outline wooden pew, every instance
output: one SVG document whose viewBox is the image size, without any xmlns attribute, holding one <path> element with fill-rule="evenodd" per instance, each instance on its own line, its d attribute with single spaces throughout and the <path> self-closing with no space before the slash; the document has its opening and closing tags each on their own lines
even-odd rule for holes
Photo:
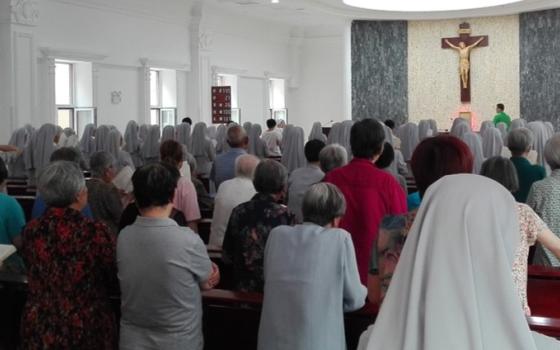
<svg viewBox="0 0 560 350">
<path fill-rule="evenodd" d="M 528 265 L 528 275 L 529 279 L 539 279 L 556 280 L 560 280 L 560 268 L 551 267 L 547 266 L 533 265 Z"/>
<path fill-rule="evenodd" d="M 237 349 L 255 349 L 256 347 L 262 300 L 262 295 L 257 293 L 243 293 L 216 289 L 202 292 L 204 314 L 203 319 L 206 350 L 222 349 L 226 348 Z M 560 337 L 560 280 L 541 278 L 530 278 L 528 282 L 528 296 L 533 315 L 527 319 L 531 329 L 553 337 Z M 8 273 L 0 271 L 0 330 L 0 349 L 11 349 L 16 348 L 19 341 L 19 324 L 26 296 L 27 282 L 25 276 Z M 345 326 L 348 349 L 354 349 L 362 332 L 375 321 L 378 310 L 377 305 L 367 304 L 360 311 L 345 314 Z M 117 296 L 111 299 L 117 314 L 119 301 Z"/>
<path fill-rule="evenodd" d="M 209 350 L 230 348 L 235 349 L 256 349 L 259 323 L 263 297 L 261 293 L 246 293 L 215 289 L 202 292 L 204 305 L 204 327 L 205 349 Z M 355 349 L 362 332 L 375 321 L 378 310 L 377 305 L 367 304 L 362 309 L 345 315 L 345 328 L 347 349 Z"/>
<path fill-rule="evenodd" d="M 23 209 L 26 221 L 27 222 L 31 220 L 33 206 L 36 198 L 35 196 L 25 195 L 16 195 L 12 198 L 16 199 Z"/>
<path fill-rule="evenodd" d="M 34 187 L 30 187 L 26 185 L 14 184 L 8 184 L 6 188 L 9 195 L 36 195 L 36 188 Z"/>
</svg>

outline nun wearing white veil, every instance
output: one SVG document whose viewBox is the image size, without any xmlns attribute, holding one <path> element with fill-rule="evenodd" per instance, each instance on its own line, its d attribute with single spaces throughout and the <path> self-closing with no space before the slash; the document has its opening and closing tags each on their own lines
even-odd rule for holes
<svg viewBox="0 0 560 350">
<path fill-rule="evenodd" d="M 547 174 L 551 173 L 550 172 L 550 168 L 545 160 L 544 153 L 545 145 L 549 138 L 549 132 L 546 126 L 543 122 L 539 121 L 535 121 L 527 123 L 527 128 L 532 131 L 533 135 L 533 148 L 537 153 L 537 159 L 536 164 L 542 166 L 547 170 Z"/>
<path fill-rule="evenodd" d="M 332 125 L 331 129 L 327 138 L 327 144 L 340 144 L 339 136 L 339 132 L 342 126 L 341 123 L 337 122 Z"/>
<path fill-rule="evenodd" d="M 508 191 L 498 183 L 482 176 L 461 174 L 446 176 L 431 186 L 426 193 L 403 249 L 389 288 L 374 325 L 361 335 L 358 350 L 463 350 L 512 349 L 537 350 L 560 349 L 560 344 L 556 340 L 530 331 L 523 309 L 520 305 L 512 273 L 512 269 L 520 241 L 516 202 Z"/>
<path fill-rule="evenodd" d="M 497 124 L 496 127 L 500 132 L 501 133 L 503 138 L 505 139 L 507 135 L 508 131 L 508 127 L 506 123 L 501 122 Z"/>
<path fill-rule="evenodd" d="M 150 125 L 144 124 L 143 124 L 139 127 L 138 136 L 141 142 L 141 145 L 148 137 L 149 132 L 150 128 Z"/>
<path fill-rule="evenodd" d="M 29 147 L 31 152 L 31 167 L 27 170 L 34 170 L 35 177 L 48 163 L 49 165 L 51 155 L 58 148 L 58 142 L 63 129 L 53 124 L 48 123 L 41 126 L 27 146 Z"/>
<path fill-rule="evenodd" d="M 482 142 L 483 154 L 485 158 L 489 158 L 497 156 L 501 156 L 504 148 L 504 143 L 503 139 L 499 130 L 493 127 L 488 127 L 482 136 Z"/>
<path fill-rule="evenodd" d="M 437 121 L 433 119 L 429 119 L 428 121 L 430 125 L 430 127 L 432 131 L 432 136 L 437 136 L 439 134 L 438 129 Z"/>
<path fill-rule="evenodd" d="M 104 151 L 108 151 L 108 148 L 109 134 L 111 130 L 111 127 L 107 125 L 102 125 L 97 128 L 95 135 L 96 150 L 97 152 Z"/>
<path fill-rule="evenodd" d="M 141 144 L 141 140 L 139 136 L 139 126 L 135 121 L 131 120 L 127 124 L 124 136 L 124 144 L 122 149 L 129 154 L 134 164 L 135 168 L 141 167 L 143 163 L 141 154 L 140 153 Z"/>
<path fill-rule="evenodd" d="M 246 122 L 243 124 L 243 128 L 248 136 L 249 135 L 250 135 L 251 130 L 252 126 L 252 123 L 250 122 Z"/>
<path fill-rule="evenodd" d="M 415 149 L 419 142 L 418 127 L 416 124 L 410 122 L 403 125 L 399 128 L 399 132 L 401 140 L 401 150 L 405 161 L 410 160 Z"/>
<path fill-rule="evenodd" d="M 191 146 L 191 125 L 188 123 L 182 123 L 178 125 L 177 125 L 175 129 L 176 133 L 176 141 L 180 143 L 184 146 L 185 146 L 188 152 L 190 152 Z"/>
<path fill-rule="evenodd" d="M 554 134 L 555 133 L 554 126 L 551 122 L 547 121 L 543 123 L 544 124 L 548 132 L 548 138 L 552 137 Z"/>
<path fill-rule="evenodd" d="M 191 153 L 195 158 L 197 162 L 197 173 L 203 177 L 209 177 L 212 165 L 215 158 L 215 149 L 207 133 L 207 126 L 203 121 L 195 124 L 192 135 L 192 144 Z"/>
<path fill-rule="evenodd" d="M 323 134 L 321 122 L 314 122 L 311 131 L 309 135 L 308 141 L 315 140 L 315 139 L 321 141 L 325 143 L 327 143 L 327 137 Z"/>
<path fill-rule="evenodd" d="M 262 128 L 260 124 L 253 124 L 251 129 L 251 133 L 248 135 L 249 137 L 248 153 L 256 156 L 261 159 L 267 156 L 267 147 L 265 143 L 261 138 Z"/>
<path fill-rule="evenodd" d="M 175 140 L 175 127 L 171 125 L 168 125 L 164 127 L 162 131 L 161 142 L 162 143 L 169 140 Z"/>
<path fill-rule="evenodd" d="M 471 151 L 474 158 L 473 169 L 473 174 L 479 174 L 483 163 L 485 159 L 483 152 L 482 144 L 481 139 L 478 135 L 473 132 L 466 132 L 461 139 L 465 142 Z"/>
<path fill-rule="evenodd" d="M 27 175 L 24 159 L 23 153 L 21 153 L 7 159 L 7 163 L 9 171 L 9 176 L 16 178 L 25 178 Z M 22 151 L 26 148 L 29 139 L 28 132 L 26 128 L 22 127 L 14 131 L 12 134 L 8 144 L 17 148 Z"/>
<path fill-rule="evenodd" d="M 457 125 L 453 127 L 450 133 L 454 136 L 459 137 L 457 138 L 462 138 L 463 135 L 469 132 L 473 132 L 470 126 L 467 121 L 463 121 L 465 122 L 461 122 L 457 123 Z M 465 119 L 459 118 L 457 118 L 463 120 Z"/>
<path fill-rule="evenodd" d="M 421 120 L 418 125 L 418 137 L 419 141 L 421 141 L 425 139 L 425 138 L 432 137 L 433 133 L 432 129 L 428 120 Z"/>
<path fill-rule="evenodd" d="M 160 149 L 160 129 L 159 125 L 152 125 L 149 127 L 149 131 L 141 147 L 141 154 L 143 159 L 143 163 L 146 164 L 156 162 L 158 162 L 160 158 L 159 147 Z"/>
<path fill-rule="evenodd" d="M 515 119 L 511 121 L 510 130 L 514 130 L 519 128 L 523 128 L 526 127 L 527 122 L 523 119 Z"/>
<path fill-rule="evenodd" d="M 350 141 L 350 136 L 352 127 L 355 121 L 351 120 L 346 120 L 341 123 L 341 125 L 342 125 L 340 130 L 339 137 L 339 144 L 343 146 L 347 151 L 347 153 L 350 160 L 353 156 L 352 155 L 352 151 Z"/>
<path fill-rule="evenodd" d="M 221 154 L 226 152 L 229 150 L 229 146 L 227 142 L 227 128 L 228 128 L 225 124 L 221 124 L 217 127 L 216 136 L 216 152 L 217 154 Z"/>
<path fill-rule="evenodd" d="M 89 159 L 92 154 L 96 152 L 96 147 L 95 136 L 96 128 L 94 124 L 87 124 L 84 129 L 80 142 L 79 149 L 82 155 L 82 158 L 86 164 L 89 169 Z"/>
<path fill-rule="evenodd" d="M 483 138 L 484 136 L 485 131 L 491 128 L 494 128 L 494 125 L 492 121 L 482 121 L 479 133 Z"/>
<path fill-rule="evenodd" d="M 290 129 L 286 128 L 284 132 L 286 143 L 285 148 L 282 155 L 282 164 L 287 168 L 289 173 L 298 168 L 306 166 L 307 162 L 304 152 L 304 130 L 300 127 L 291 127 Z"/>
<path fill-rule="evenodd" d="M 458 117 L 453 120 L 452 126 L 450 130 L 450 132 L 453 136 L 460 137 L 462 136 L 460 135 L 459 135 L 457 130 L 458 126 L 462 124 L 466 124 L 468 128 L 468 131 L 471 131 L 471 128 L 468 122 L 468 121 L 463 118 L 459 117 Z"/>
<path fill-rule="evenodd" d="M 118 172 L 128 165 L 132 170 L 135 170 L 135 166 L 133 161 L 129 153 L 123 150 L 122 151 L 123 138 L 121 134 L 118 130 L 115 129 L 110 131 L 109 135 L 108 148 L 107 152 L 112 154 L 115 160 L 116 164 L 115 164 L 117 172 Z"/>
</svg>

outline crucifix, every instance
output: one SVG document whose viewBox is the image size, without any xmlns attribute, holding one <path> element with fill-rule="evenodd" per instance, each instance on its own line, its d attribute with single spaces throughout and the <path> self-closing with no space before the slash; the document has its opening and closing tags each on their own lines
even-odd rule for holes
<svg viewBox="0 0 560 350">
<path fill-rule="evenodd" d="M 461 100 L 463 102 L 471 102 L 471 97 L 470 65 L 470 54 L 472 50 L 477 47 L 484 47 L 488 46 L 489 42 L 488 36 L 471 36 L 471 31 L 470 24 L 466 23 L 461 23 L 459 27 L 459 37 L 451 38 L 442 38 L 442 49 L 448 49 L 450 48 L 458 51 L 460 60 L 459 65 Z"/>
</svg>

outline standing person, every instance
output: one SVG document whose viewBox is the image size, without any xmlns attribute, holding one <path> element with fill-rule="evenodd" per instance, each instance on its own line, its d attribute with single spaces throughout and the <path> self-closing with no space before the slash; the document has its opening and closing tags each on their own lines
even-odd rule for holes
<svg viewBox="0 0 560 350">
<path fill-rule="evenodd" d="M 8 176 L 8 171 L 3 160 L 0 157 L 0 244 L 13 245 L 20 251 L 22 245 L 21 240 L 21 232 L 25 224 L 25 218 L 23 210 L 17 200 L 9 196 L 5 193 L 6 183 Z M 4 263 L 0 263 L 0 268 L 19 272 L 23 270 L 23 264 L 19 256 L 15 255 L 8 258 Z"/>
<path fill-rule="evenodd" d="M 121 134 L 118 130 L 114 129 L 109 132 L 107 152 L 111 153 L 115 160 L 115 164 L 117 173 L 121 171 L 124 167 L 130 167 L 133 171 L 135 168 L 134 163 L 130 154 L 122 149 L 123 139 Z"/>
<path fill-rule="evenodd" d="M 512 268 L 520 240 L 515 201 L 507 190 L 493 180 L 470 174 L 445 176 L 428 189 L 416 219 L 420 224 L 413 225 L 396 269 L 392 282 L 376 320 L 360 338 L 358 350 L 389 349 L 441 350 L 523 349 L 527 350 L 558 349 L 560 346 L 556 340 L 530 331 L 515 288 Z"/>
<path fill-rule="evenodd" d="M 135 168 L 142 166 L 142 158 L 140 153 L 141 143 L 142 142 L 139 136 L 139 127 L 136 121 L 130 120 L 127 125 L 124 136 L 124 144 L 122 149 L 129 154 L 132 159 Z"/>
<path fill-rule="evenodd" d="M 296 216 L 296 217 L 300 223 L 302 219 L 302 210 L 301 208 L 305 192 L 314 184 L 322 181 L 325 175 L 321 169 L 319 163 L 319 154 L 325 146 L 325 143 L 316 139 L 312 139 L 305 144 L 304 152 L 307 160 L 307 166 L 296 169 L 290 175 L 288 181 L 288 207 Z"/>
<path fill-rule="evenodd" d="M 289 173 L 293 172 L 296 169 L 305 166 L 306 162 L 304 151 L 304 130 L 300 127 L 292 127 L 286 129 L 285 133 L 284 146 L 281 162 L 287 169 Z"/>
<path fill-rule="evenodd" d="M 198 235 L 189 229 L 180 227 L 169 217 L 173 207 L 172 201 L 179 176 L 178 170 L 167 164 L 156 163 L 144 166 L 136 171 L 133 177 L 134 194 L 141 216 L 131 225 L 122 230 L 118 238 L 117 251 L 118 276 L 121 289 L 121 322 L 119 346 L 121 350 L 144 349 L 174 350 L 178 349 L 203 350 L 201 289 L 210 289 L 219 282 L 219 271 L 209 258 L 204 244 Z"/>
<path fill-rule="evenodd" d="M 257 194 L 249 201 L 234 208 L 229 219 L 223 243 L 223 252 L 224 260 L 232 264 L 233 270 L 234 289 L 238 291 L 251 292 L 263 292 L 264 285 L 263 264 L 265 246 L 271 229 L 281 225 L 294 225 L 296 221 L 295 217 L 285 205 L 279 204 L 285 195 L 287 180 L 287 171 L 283 165 L 274 160 L 262 160 L 257 167 L 253 182 Z"/>
<path fill-rule="evenodd" d="M 123 210 L 123 204 L 121 200 L 121 196 L 119 191 L 112 183 L 117 174 L 116 170 L 114 157 L 108 152 L 96 152 L 90 157 L 91 179 L 86 181 L 88 192 L 88 202 L 92 210 L 94 219 L 105 223 L 114 235 L 116 236 L 119 231 L 119 224 Z"/>
<path fill-rule="evenodd" d="M 192 135 L 192 142 L 191 153 L 195 158 L 197 162 L 197 167 L 199 175 L 202 177 L 208 178 L 212 167 L 212 163 L 215 158 L 215 149 L 211 141 L 208 136 L 207 127 L 204 122 L 200 122 L 195 124 Z"/>
<path fill-rule="evenodd" d="M 141 153 L 143 160 L 143 164 L 147 164 L 157 162 L 159 161 L 160 136 L 160 129 L 159 125 L 151 125 L 149 128 L 149 132 L 143 142 L 141 149 Z"/>
<path fill-rule="evenodd" d="M 267 147 L 265 142 L 261 139 L 262 129 L 260 124 L 253 124 L 251 129 L 251 133 L 248 135 L 249 139 L 248 152 L 262 159 L 267 155 Z"/>
<path fill-rule="evenodd" d="M 309 135 L 308 140 L 309 141 L 313 140 L 317 140 L 321 141 L 326 144 L 327 140 L 327 138 L 323 132 L 322 130 L 322 126 L 320 122 L 315 122 L 312 127 L 312 129 Z"/>
<path fill-rule="evenodd" d="M 117 285 L 115 257 L 115 238 L 104 224 L 86 218 L 80 213 L 86 205 L 88 198 L 86 186 L 82 172 L 75 163 L 64 161 L 57 161 L 44 168 L 38 179 L 38 188 L 49 209 L 39 218 L 29 222 L 23 231 L 21 255 L 27 268 L 29 288 L 22 318 L 22 349 L 116 349 L 117 331 L 116 322 L 109 298 Z"/>
<path fill-rule="evenodd" d="M 546 223 L 555 234 L 560 236 L 560 215 L 558 215 L 560 206 L 560 134 L 555 134 L 547 143 L 544 150 L 544 156 L 552 171 L 550 176 L 533 184 L 529 193 L 527 203 Z M 560 267 L 560 260 L 549 250 L 539 245 L 535 254 L 534 263 L 541 265 Z"/>
<path fill-rule="evenodd" d="M 181 211 L 184 215 L 188 223 L 188 227 L 195 232 L 198 232 L 198 222 L 201 218 L 196 189 L 190 178 L 186 176 L 180 176 L 177 182 L 175 193 L 172 200 L 174 207 Z M 160 149 L 160 153 L 161 161 L 170 165 L 177 169 L 178 172 L 182 168 L 185 157 L 182 146 L 177 141 L 169 140 L 162 143 Z"/>
<path fill-rule="evenodd" d="M 335 184 L 344 194 L 348 207 L 340 226 L 351 234 L 356 252 L 358 267 L 362 284 L 366 285 L 367 281 L 368 265 L 372 246 L 376 238 L 380 221 L 386 215 L 393 215 L 404 214 L 407 210 L 405 193 L 393 176 L 377 168 L 374 164 L 382 152 L 385 135 L 384 130 L 380 123 L 372 119 L 365 119 L 354 124 L 351 131 L 350 141 L 354 157 L 348 165 L 331 171 L 325 176 L 325 181 Z"/>
<path fill-rule="evenodd" d="M 262 139 L 266 144 L 269 156 L 274 157 L 278 157 L 282 156 L 282 152 L 280 148 L 282 141 L 283 136 L 281 131 L 276 128 L 276 121 L 273 119 L 268 119 L 266 122 L 268 130 L 263 133 Z"/>
<path fill-rule="evenodd" d="M 525 203 L 527 199 L 530 189 L 534 182 L 544 179 L 546 175 L 545 169 L 539 165 L 532 165 L 527 158 L 533 142 L 533 137 L 531 131 L 525 128 L 521 128 L 510 131 L 507 137 L 507 145 L 512 155 L 511 160 L 516 168 L 519 181 L 519 190 L 514 193 L 514 197 L 518 202 Z"/>
<path fill-rule="evenodd" d="M 271 231 L 265 250 L 264 266 L 265 290 L 258 340 L 258 349 L 267 350 L 346 350 L 346 345 L 344 330 L 344 312 L 353 311 L 361 307 L 364 303 L 367 289 L 360 283 L 352 241 L 348 232 L 338 228 L 338 224 L 345 210 L 345 200 L 341 192 L 332 184 L 320 183 L 312 186 L 305 194 L 302 207 L 305 224 L 293 227 L 287 226 L 279 226 Z"/>
<path fill-rule="evenodd" d="M 260 161 L 258 158 L 252 155 L 245 154 L 238 157 L 235 162 L 235 178 L 223 182 L 218 189 L 215 199 L 214 211 L 212 216 L 211 231 L 209 241 L 210 246 L 222 248 L 224 237 L 229 220 L 233 209 L 239 205 L 248 201 L 257 193 L 253 185 L 253 181 L 255 170 Z"/>
<path fill-rule="evenodd" d="M 508 129 L 510 128 L 511 122 L 511 117 L 504 112 L 505 108 L 504 104 L 500 103 L 496 105 L 496 113 L 498 113 L 494 116 L 493 121 L 494 125 L 496 126 L 500 123 L 504 123 L 506 124 Z"/>
<path fill-rule="evenodd" d="M 245 131 L 240 125 L 233 125 L 227 129 L 227 142 L 229 146 L 229 150 L 215 158 L 210 174 L 210 178 L 214 183 L 217 190 L 222 182 L 226 181 L 235 177 L 235 162 L 238 157 L 247 153 L 247 149 L 249 140 Z"/>
</svg>

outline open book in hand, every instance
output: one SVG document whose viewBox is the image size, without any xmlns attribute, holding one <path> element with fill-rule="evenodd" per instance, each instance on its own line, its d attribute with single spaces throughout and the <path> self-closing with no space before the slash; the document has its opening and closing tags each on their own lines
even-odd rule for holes
<svg viewBox="0 0 560 350">
<path fill-rule="evenodd" d="M 113 180 L 113 184 L 120 190 L 124 191 L 126 193 L 132 193 L 133 191 L 132 177 L 134 173 L 134 172 L 130 166 L 125 166 L 125 167 L 121 169 L 121 170 Z"/>
<path fill-rule="evenodd" d="M 0 266 L 4 260 L 5 262 L 5 260 L 10 256 L 15 253 L 17 249 L 16 248 L 14 245 L 8 245 L 0 244 Z"/>
</svg>

